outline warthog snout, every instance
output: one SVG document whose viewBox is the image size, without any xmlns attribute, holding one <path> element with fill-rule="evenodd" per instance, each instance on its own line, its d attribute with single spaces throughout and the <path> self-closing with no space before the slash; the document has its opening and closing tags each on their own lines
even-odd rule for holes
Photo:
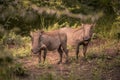
<svg viewBox="0 0 120 80">
<path fill-rule="evenodd" d="M 86 41 L 90 39 L 90 37 L 84 37 L 85 42 Z"/>
</svg>

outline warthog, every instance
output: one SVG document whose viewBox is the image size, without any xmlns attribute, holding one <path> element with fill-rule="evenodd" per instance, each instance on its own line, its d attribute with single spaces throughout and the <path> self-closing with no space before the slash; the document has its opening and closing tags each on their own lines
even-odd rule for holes
<svg viewBox="0 0 120 80">
<path fill-rule="evenodd" d="M 59 60 L 58 64 L 62 62 L 62 55 L 64 51 L 66 55 L 66 63 L 68 61 L 68 57 L 67 42 L 67 35 L 64 33 L 58 31 L 60 30 L 54 30 L 56 31 L 47 32 L 41 31 L 33 32 L 31 33 L 32 43 L 32 50 L 31 51 L 35 54 L 39 53 L 39 60 L 41 63 L 41 52 L 43 49 L 44 53 L 43 58 L 45 62 L 47 51 L 48 50 L 50 51 L 57 50 L 60 56 L 60 60 Z"/>
<path fill-rule="evenodd" d="M 92 32 L 93 34 L 92 29 L 95 24 L 82 24 L 82 27 L 78 29 L 73 28 L 75 29 L 69 27 L 65 27 L 60 29 L 60 31 L 66 33 L 67 34 L 68 42 L 67 40 L 68 44 L 69 45 L 76 48 L 76 58 L 78 59 L 79 50 L 79 46 L 82 45 L 83 45 L 83 54 L 85 58 L 86 56 L 87 47 L 91 39 L 92 34 Z"/>
</svg>

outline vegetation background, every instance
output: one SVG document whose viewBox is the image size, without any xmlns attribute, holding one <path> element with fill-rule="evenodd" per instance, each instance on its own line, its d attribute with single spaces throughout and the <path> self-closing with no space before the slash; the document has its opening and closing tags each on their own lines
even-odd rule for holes
<svg viewBox="0 0 120 80">
<path fill-rule="evenodd" d="M 22 80 L 20 79 L 26 80 L 30 79 L 30 80 L 34 79 L 39 80 L 67 80 L 65 79 L 72 80 L 119 80 L 120 78 L 119 76 L 120 72 L 120 18 L 120 1 L 118 0 L 0 0 L 0 80 Z M 73 56 L 69 59 L 74 62 L 73 63 L 71 63 L 70 69 L 67 70 L 72 72 L 68 72 L 67 77 L 65 77 L 66 75 L 66 71 L 61 72 L 58 74 L 59 71 L 54 70 L 56 66 L 61 69 L 61 66 L 55 65 L 51 65 L 49 62 L 44 65 L 43 64 L 39 65 L 40 71 L 42 67 L 42 69 L 43 73 L 38 76 L 36 73 L 32 76 L 30 75 L 32 72 L 30 73 L 25 67 L 23 63 L 24 61 L 19 62 L 19 60 L 28 58 L 31 59 L 30 46 L 30 40 L 31 40 L 29 36 L 30 31 L 32 31 L 36 30 L 43 29 L 47 31 L 61 28 L 62 27 L 67 26 L 75 28 L 80 27 L 81 23 L 93 23 L 91 22 L 96 22 L 96 26 L 94 29 L 94 33 L 92 41 L 89 48 L 88 53 L 89 53 L 87 61 L 80 60 L 80 64 L 76 64 L 74 63 L 75 58 Z M 88 71 L 80 70 L 82 67 L 79 66 L 88 66 Z M 65 69 L 69 67 L 66 65 L 62 65 Z M 48 74 L 49 68 L 53 72 Z M 95 58 L 97 53 L 98 55 L 99 53 L 99 57 Z M 78 74 L 77 74 L 76 71 L 82 72 Z M 82 74 L 87 74 L 88 76 L 87 77 Z M 24 78 L 23 77 L 23 76 L 29 76 Z M 61 76 L 59 77 L 55 77 L 59 75 Z M 89 74 L 87 73 L 90 72 Z"/>
</svg>

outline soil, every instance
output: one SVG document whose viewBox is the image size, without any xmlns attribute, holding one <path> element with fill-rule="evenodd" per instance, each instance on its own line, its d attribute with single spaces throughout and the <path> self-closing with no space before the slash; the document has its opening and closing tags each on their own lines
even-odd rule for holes
<svg viewBox="0 0 120 80">
<path fill-rule="evenodd" d="M 34 55 L 27 57 L 22 58 L 17 61 L 20 63 L 22 63 L 23 67 L 26 69 L 28 76 L 27 76 L 23 78 L 20 77 L 20 80 L 22 79 L 25 80 L 41 80 L 37 78 L 39 78 L 44 75 L 51 74 L 52 74 L 57 77 L 62 77 L 63 80 L 120 80 L 120 66 L 115 67 L 111 67 L 113 68 L 109 70 L 103 69 L 100 71 L 104 71 L 102 72 L 99 71 L 101 70 L 95 70 L 99 68 L 98 67 L 97 62 L 98 62 L 96 58 L 94 59 L 88 60 L 84 59 L 80 54 L 79 59 L 80 60 L 76 60 L 75 55 L 75 51 L 73 50 L 72 49 L 69 53 L 70 58 L 68 63 L 67 64 L 63 63 L 65 62 L 65 55 L 63 56 L 63 60 L 62 64 L 59 64 L 58 66 L 57 62 L 59 61 L 59 55 L 56 51 L 48 52 L 47 54 L 46 61 L 43 66 L 43 63 L 39 64 L 38 62 L 38 58 L 37 55 Z M 114 62 L 115 57 L 116 59 L 116 54 L 112 59 L 106 61 L 110 63 Z M 113 55 L 115 53 L 114 50 L 110 49 L 105 51 L 109 51 L 108 52 L 110 51 Z M 98 41 L 94 41 L 95 46 L 99 45 Z M 102 44 L 104 44 L 104 41 L 101 41 Z M 92 46 L 92 42 L 91 44 L 88 46 Z M 58 80 L 60 79 L 56 79 L 54 80 Z M 82 54 L 82 52 L 79 53 Z M 43 79 L 46 80 L 48 79 Z"/>
</svg>

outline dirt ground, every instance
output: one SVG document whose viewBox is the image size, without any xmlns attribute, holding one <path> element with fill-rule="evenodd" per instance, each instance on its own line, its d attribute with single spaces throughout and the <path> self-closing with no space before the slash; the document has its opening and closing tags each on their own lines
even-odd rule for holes
<svg viewBox="0 0 120 80">
<path fill-rule="evenodd" d="M 57 62 L 59 59 L 58 55 L 55 51 L 55 53 L 49 52 L 47 56 L 46 64 L 45 62 L 44 65 L 39 65 L 38 61 L 38 57 L 36 56 L 27 57 L 19 60 L 20 64 L 21 62 L 23 66 L 24 66 L 27 71 L 28 76 L 23 78 L 23 80 L 35 80 L 35 77 L 37 80 L 37 77 L 41 76 L 47 73 L 52 73 L 56 75 L 54 76 L 60 76 L 64 78 L 66 79 L 64 80 L 69 80 L 69 79 L 72 75 L 76 78 L 74 78 L 70 80 L 120 80 L 120 75 L 119 77 L 120 71 L 120 66 L 118 67 L 113 68 L 110 70 L 106 71 L 102 73 L 96 71 L 95 73 L 94 71 L 95 69 L 97 64 L 96 63 L 97 61 L 95 60 L 97 59 L 88 61 L 83 59 L 82 58 L 77 61 L 75 60 L 74 56 L 75 55 L 71 56 L 71 60 L 68 64 L 64 64 L 64 60 L 63 59 L 63 63 L 58 65 Z M 96 77 L 98 77 L 98 79 L 94 79 L 94 75 Z M 70 53 L 73 54 L 73 53 L 74 52 Z M 113 60 L 108 61 L 109 62 Z M 103 66 L 108 66 L 106 65 L 105 65 Z M 76 77 L 77 77 L 79 78 L 77 79 Z M 43 64 L 42 62 L 41 64 Z M 47 80 L 46 78 L 45 80 Z"/>
<path fill-rule="evenodd" d="M 65 55 L 63 56 L 63 60 L 62 64 L 57 65 L 57 61 L 59 61 L 59 55 L 56 51 L 48 52 L 47 54 L 46 61 L 43 65 L 43 63 L 39 64 L 37 55 L 34 55 L 27 57 L 22 58 L 17 61 L 22 64 L 25 69 L 26 69 L 28 76 L 27 76 L 23 78 L 20 77 L 20 80 L 22 79 L 24 80 L 43 80 L 41 79 L 42 76 L 46 76 L 50 74 L 52 74 L 53 77 L 57 77 L 53 79 L 46 79 L 48 78 L 42 79 L 45 80 L 120 80 L 120 67 L 119 62 L 117 66 L 113 66 L 112 64 L 114 64 L 116 59 L 116 58 L 116 54 L 114 57 L 103 60 L 101 58 L 87 59 L 87 60 L 82 57 L 82 51 L 80 52 L 79 59 L 80 60 L 76 61 L 75 56 L 75 51 L 73 50 L 69 52 L 69 63 L 65 64 L 64 65 L 65 59 Z M 113 52 L 114 55 L 114 51 L 112 49 L 112 51 L 109 52 Z M 95 44 L 99 45 L 97 44 L 100 44 L 96 42 Z M 116 60 L 119 60 L 120 62 L 120 58 L 119 56 L 119 59 Z M 103 42 L 102 42 L 103 44 L 105 43 Z M 91 45 L 92 44 L 88 45 L 91 46 Z M 101 62 L 103 61 L 104 63 Z M 110 69 L 108 68 L 110 67 Z M 110 66 L 109 65 L 110 63 Z"/>
</svg>

